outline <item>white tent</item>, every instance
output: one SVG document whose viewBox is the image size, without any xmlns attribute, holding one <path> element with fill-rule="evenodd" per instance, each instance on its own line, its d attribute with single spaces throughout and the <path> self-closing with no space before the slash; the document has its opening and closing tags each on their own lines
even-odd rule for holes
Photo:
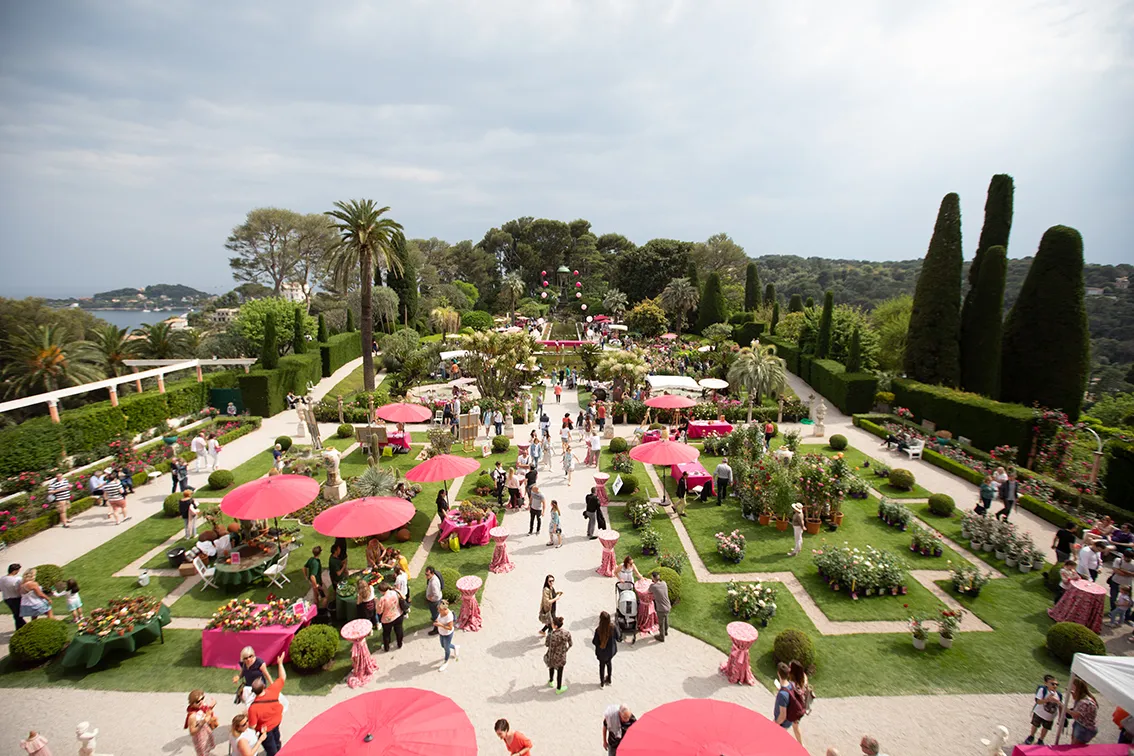
<svg viewBox="0 0 1134 756">
<path fill-rule="evenodd" d="M 447 361 L 459 358 L 467 354 L 467 350 L 455 350 L 453 351 L 445 351 L 440 353 L 439 358 L 443 361 Z"/>
<path fill-rule="evenodd" d="M 1134 657 L 1098 656 L 1076 653 L 1073 658 L 1071 679 L 1080 678 L 1111 702 L 1130 712 L 1134 712 Z M 1062 730 L 1063 716 L 1059 716 L 1055 742 L 1058 743 Z M 1065 696 L 1065 706 L 1071 685 L 1069 680 L 1068 692 Z"/>
<path fill-rule="evenodd" d="M 701 388 L 696 381 L 689 377 L 685 376 L 659 375 L 648 375 L 646 379 L 653 390 L 685 390 L 700 393 Z"/>
</svg>

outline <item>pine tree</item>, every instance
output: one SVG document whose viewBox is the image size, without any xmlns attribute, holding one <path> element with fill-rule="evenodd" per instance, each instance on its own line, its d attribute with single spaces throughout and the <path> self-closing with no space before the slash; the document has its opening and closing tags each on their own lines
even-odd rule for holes
<svg viewBox="0 0 1134 756">
<path fill-rule="evenodd" d="M 702 331 L 709 326 L 718 323 L 723 323 L 727 321 L 727 309 L 721 286 L 719 275 L 714 271 L 707 278 L 699 305 L 697 330 Z"/>
<path fill-rule="evenodd" d="M 698 291 L 700 294 L 701 288 L 697 266 L 694 261 L 690 261 L 688 265 L 687 276 L 690 282 Z"/>
<path fill-rule="evenodd" d="M 967 300 L 974 323 L 982 324 L 978 330 L 970 334 L 969 347 L 975 357 L 964 369 L 963 378 L 967 375 L 965 390 L 996 398 L 999 393 L 1000 360 L 1003 322 L 1003 304 L 1007 265 L 1006 249 L 1001 246 L 994 246 L 984 252 L 980 275 L 970 292 L 971 296 Z"/>
<path fill-rule="evenodd" d="M 804 306 L 807 309 L 814 308 L 815 304 L 814 298 L 809 296 L 806 300 Z"/>
<path fill-rule="evenodd" d="M 320 343 L 326 343 L 329 339 L 329 333 L 327 329 L 324 313 L 320 313 L 318 317 L 318 333 L 317 338 Z"/>
<path fill-rule="evenodd" d="M 862 368 L 861 351 L 861 340 L 859 328 L 855 327 L 853 331 L 847 359 L 845 369 L 847 373 L 856 373 L 861 372 Z"/>
<path fill-rule="evenodd" d="M 274 313 L 269 312 L 266 317 L 264 329 L 264 338 L 260 360 L 261 367 L 268 370 L 275 369 L 278 365 L 279 359 L 277 329 L 275 315 Z"/>
<path fill-rule="evenodd" d="M 804 306 L 802 296 L 798 293 L 792 295 L 789 301 L 788 309 L 789 313 L 799 312 L 803 311 Z"/>
<path fill-rule="evenodd" d="M 301 307 L 296 307 L 293 326 L 292 347 L 294 354 L 306 354 L 306 339 L 304 330 L 305 322 L 305 314 Z"/>
<path fill-rule="evenodd" d="M 780 314 L 778 301 L 774 301 L 773 306 L 770 325 L 770 333 L 774 335 L 779 322 Z"/>
<path fill-rule="evenodd" d="M 345 329 L 345 332 L 353 332 L 356 330 L 355 325 L 353 311 L 349 306 L 347 310 Z"/>
<path fill-rule="evenodd" d="M 956 387 L 959 379 L 959 337 L 962 265 L 963 261 L 959 199 L 958 194 L 950 193 L 941 202 L 934 230 L 915 290 L 907 337 L 904 366 L 908 376 L 921 382 Z"/>
<path fill-rule="evenodd" d="M 1029 404 L 1034 402 L 1045 407 L 1064 410 L 1072 421 L 1078 418 L 1089 372 L 1090 346 L 1087 316 L 1084 303 L 1083 240 L 1078 231 L 1065 226 L 1055 226 L 1046 230 L 1019 294 L 1004 323 L 1000 391 L 1001 400 Z"/>
<path fill-rule="evenodd" d="M 833 293 L 828 290 L 825 294 L 824 305 L 820 319 L 819 325 L 817 345 L 817 356 L 821 359 L 826 359 L 830 352 L 833 311 Z"/>
<path fill-rule="evenodd" d="M 988 250 L 996 245 L 1007 249 L 1013 215 L 1014 182 L 1010 175 L 998 174 L 992 177 L 987 193 L 984 220 L 976 252 L 968 274 L 969 287 L 962 306 L 960 340 L 961 356 L 961 385 L 965 390 L 986 394 L 989 376 L 989 364 L 988 353 L 981 348 L 988 345 L 984 332 L 993 325 L 988 319 L 994 315 L 986 309 L 980 310 L 984 319 L 978 318 L 973 303 L 980 274 Z M 995 317 L 998 334 L 1003 317 L 1001 312 L 996 312 Z M 998 368 L 991 372 L 998 373 Z"/>
<path fill-rule="evenodd" d="M 391 271 L 387 272 L 387 286 L 396 292 L 399 297 L 399 318 L 405 325 L 412 325 L 418 316 L 419 296 L 417 285 L 417 273 L 412 256 L 402 247 L 397 250 L 397 254 L 402 266 L 402 270 L 400 274 Z"/>
<path fill-rule="evenodd" d="M 749 262 L 746 268 L 746 275 L 744 309 L 747 311 L 752 311 L 758 309 L 762 303 L 760 280 L 755 262 Z"/>
</svg>

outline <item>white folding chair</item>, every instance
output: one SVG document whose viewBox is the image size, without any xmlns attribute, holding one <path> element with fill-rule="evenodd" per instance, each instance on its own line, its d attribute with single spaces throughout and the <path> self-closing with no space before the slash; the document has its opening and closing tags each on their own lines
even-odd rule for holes
<svg viewBox="0 0 1134 756">
<path fill-rule="evenodd" d="M 444 414 L 442 410 L 436 410 L 433 421 L 435 425 L 436 424 L 441 425 L 443 422 Z"/>
<path fill-rule="evenodd" d="M 193 564 L 195 570 L 202 580 L 202 591 L 206 587 L 218 588 L 213 579 L 216 573 L 215 567 L 206 567 L 200 557 L 194 557 Z"/>
<path fill-rule="evenodd" d="M 275 563 L 267 567 L 264 571 L 263 576 L 270 579 L 270 586 L 278 587 L 282 589 L 284 583 L 289 583 L 290 579 L 286 576 L 285 572 L 290 551 L 285 551 L 282 557 Z"/>
</svg>

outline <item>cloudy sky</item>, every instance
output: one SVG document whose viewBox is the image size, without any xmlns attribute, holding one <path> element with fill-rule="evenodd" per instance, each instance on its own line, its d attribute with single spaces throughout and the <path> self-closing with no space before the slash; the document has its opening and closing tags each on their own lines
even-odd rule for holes
<svg viewBox="0 0 1134 756">
<path fill-rule="evenodd" d="M 389 206 L 411 236 L 479 239 L 487 228 L 519 216 L 589 219 L 597 232 L 621 232 L 640 244 L 655 236 L 699 240 L 725 230 L 751 253 L 904 260 L 923 256 L 942 194 L 961 193 L 967 254 L 975 247 L 988 179 L 995 172 L 1013 173 L 1017 186 L 1011 256 L 1032 254 L 1044 229 L 1059 222 L 1081 229 L 1091 262 L 1131 262 L 1134 215 L 1134 3 L 1115 0 L 957 0 L 919 3 L 716 0 L 416 0 L 316 3 L 292 1 L 64 0 L 0 4 L 0 295 L 80 295 L 111 287 L 176 281 L 218 292 L 232 287 L 223 240 L 251 207 L 273 205 L 315 213 L 339 199 L 369 197 Z"/>
</svg>

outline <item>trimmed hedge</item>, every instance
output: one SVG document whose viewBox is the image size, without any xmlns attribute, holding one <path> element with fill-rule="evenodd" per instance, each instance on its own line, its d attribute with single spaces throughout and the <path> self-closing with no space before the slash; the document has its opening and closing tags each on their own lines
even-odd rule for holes
<svg viewBox="0 0 1134 756">
<path fill-rule="evenodd" d="M 830 448 L 836 451 L 842 451 L 847 448 L 848 442 L 846 436 L 839 434 L 835 434 L 830 437 L 828 444 Z"/>
<path fill-rule="evenodd" d="M 628 444 L 625 438 L 615 436 L 610 442 L 608 448 L 612 454 L 622 453 L 628 451 Z"/>
<path fill-rule="evenodd" d="M 802 631 L 795 629 L 788 629 L 781 632 L 775 637 L 773 647 L 773 657 L 776 662 L 789 663 L 795 659 L 807 669 L 814 666 L 816 657 L 813 644 L 809 636 Z"/>
<path fill-rule="evenodd" d="M 945 494 L 932 494 L 928 500 L 928 508 L 933 514 L 944 517 L 948 517 L 952 515 L 955 509 L 955 503 L 953 498 Z"/>
<path fill-rule="evenodd" d="M 787 341 L 775 337 L 769 336 L 764 340 L 775 346 L 777 355 L 784 359 L 788 370 L 796 375 L 800 375 L 800 364 L 799 366 L 800 352 L 798 346 Z"/>
<path fill-rule="evenodd" d="M 456 585 L 461 576 L 457 570 L 452 568 L 438 568 L 437 572 L 443 583 L 442 598 L 450 604 L 452 611 L 456 614 L 460 607 L 461 594 Z"/>
<path fill-rule="evenodd" d="M 659 579 L 667 585 L 669 597 L 672 605 L 676 605 L 681 601 L 682 593 L 682 576 L 670 567 L 658 566 Z"/>
<path fill-rule="evenodd" d="M 744 322 L 733 326 L 733 339 L 742 346 L 749 346 L 751 342 L 760 339 L 767 325 L 763 322 Z M 753 313 L 742 313 L 751 316 Z"/>
<path fill-rule="evenodd" d="M 312 625 L 300 630 L 295 636 L 290 647 L 290 657 L 292 662 L 299 670 L 312 671 L 319 669 L 332 660 L 338 651 L 339 635 L 335 629 L 326 625 Z"/>
<path fill-rule="evenodd" d="M 1050 627 L 1047 632 L 1046 643 L 1049 652 L 1056 658 L 1068 665 L 1072 663 L 1074 654 L 1079 653 L 1091 655 L 1107 655 L 1106 647 L 1099 635 L 1086 627 L 1072 622 L 1058 622 Z"/>
<path fill-rule="evenodd" d="M 492 438 L 491 444 L 492 452 L 495 453 L 503 453 L 510 447 L 510 441 L 508 437 L 504 435 L 497 435 Z"/>
<path fill-rule="evenodd" d="M 800 359 L 801 369 L 810 374 L 803 376 L 821 395 L 830 401 L 845 414 L 852 414 L 866 412 L 872 408 L 877 387 L 877 377 L 868 373 L 847 373 L 843 365 L 833 360 L 819 359 L 804 357 Z"/>
<path fill-rule="evenodd" d="M 319 352 L 322 377 L 329 377 L 342 366 L 357 358 L 362 356 L 361 333 L 356 331 L 352 331 L 330 337 L 327 342 L 319 345 Z"/>
<path fill-rule="evenodd" d="M 215 491 L 224 489 L 231 485 L 234 480 L 234 476 L 231 471 L 223 469 L 218 469 L 209 474 L 208 481 L 209 488 Z"/>
<path fill-rule="evenodd" d="M 1105 448 L 1107 456 L 1107 472 L 1105 480 L 1106 488 L 1106 501 L 1128 510 L 1134 510 L 1134 446 L 1129 442 L 1120 441 L 1115 439 L 1108 442 Z"/>
<path fill-rule="evenodd" d="M 167 495 L 163 501 L 163 513 L 165 517 L 170 518 L 178 517 L 180 513 L 179 510 L 179 505 L 182 498 L 182 492 L 178 491 Z"/>
<path fill-rule="evenodd" d="M 889 484 L 894 487 L 905 490 L 913 490 L 915 483 L 915 476 L 911 471 L 901 468 L 895 468 L 890 471 L 889 478 Z"/>
<path fill-rule="evenodd" d="M 355 433 L 355 429 L 353 425 L 349 423 L 341 423 L 336 430 L 336 436 L 339 438 L 344 439 L 353 437 Z"/>
<path fill-rule="evenodd" d="M 274 415 L 286 409 L 286 395 L 290 391 L 302 396 L 307 394 L 307 383 L 317 384 L 322 379 L 322 361 L 321 354 L 309 353 L 301 355 L 290 355 L 280 358 L 278 368 L 271 370 L 255 370 L 248 374 L 237 376 L 245 408 L 253 414 L 265 417 Z"/>
</svg>

